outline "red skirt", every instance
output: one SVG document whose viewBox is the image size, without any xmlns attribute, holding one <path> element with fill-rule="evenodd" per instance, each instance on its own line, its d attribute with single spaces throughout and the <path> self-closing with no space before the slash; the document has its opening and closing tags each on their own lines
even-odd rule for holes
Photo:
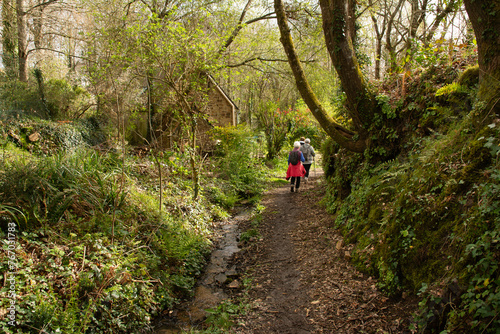
<svg viewBox="0 0 500 334">
<path fill-rule="evenodd" d="M 300 162 L 296 165 L 289 164 L 286 174 L 286 180 L 287 180 L 291 177 L 301 177 L 305 176 L 306 172 L 306 171 L 302 163 Z"/>
</svg>

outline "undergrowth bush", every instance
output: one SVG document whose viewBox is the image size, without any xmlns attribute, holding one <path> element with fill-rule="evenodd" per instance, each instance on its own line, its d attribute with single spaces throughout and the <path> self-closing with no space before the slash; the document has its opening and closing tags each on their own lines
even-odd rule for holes
<svg viewBox="0 0 500 334">
<path fill-rule="evenodd" d="M 311 139 L 311 145 L 318 150 L 323 144 L 327 137 L 326 133 L 319 125 L 306 105 L 302 99 L 297 102 L 296 110 L 294 113 L 292 121 L 293 121 L 293 125 L 291 133 L 287 136 L 287 142 L 289 146 L 285 148 L 290 151 L 293 146 L 294 142 L 299 140 L 302 137 Z"/>
<path fill-rule="evenodd" d="M 86 90 L 80 86 L 70 82 L 66 79 L 53 79 L 44 80 L 41 70 L 38 69 L 32 72 L 33 79 L 26 83 L 11 79 L 0 75 L 0 107 L 3 113 L 14 115 L 21 115 L 45 119 L 58 120 L 74 120 L 82 116 L 84 112 L 88 110 L 93 103 L 90 96 Z"/>
<path fill-rule="evenodd" d="M 215 154 L 217 158 L 212 160 L 212 167 L 218 179 L 226 180 L 231 189 L 224 189 L 225 193 L 228 198 L 233 198 L 237 196 L 243 199 L 250 199 L 261 194 L 265 186 L 264 182 L 265 170 L 263 162 L 258 155 L 259 150 L 256 138 L 252 132 L 243 126 L 236 127 L 216 128 L 212 131 L 213 138 L 219 141 Z"/>
<path fill-rule="evenodd" d="M 152 317 L 166 308 L 170 308 L 192 292 L 196 277 L 201 273 L 211 247 L 209 227 L 212 223 L 211 204 L 205 201 L 193 202 L 187 186 L 175 183 L 177 178 L 170 178 L 163 188 L 164 193 L 162 211 L 158 205 L 157 178 L 136 174 L 130 159 L 122 166 L 123 161 L 116 156 L 89 150 L 77 150 L 40 159 L 32 155 L 23 161 L 14 158 L 0 164 L 2 178 L 0 182 L 1 204 L 0 236 L 4 241 L 14 222 L 17 241 L 15 251 L 18 269 L 16 274 L 17 312 L 18 328 L 24 332 L 77 333 L 128 333 L 146 330 L 150 327 Z M 9 269 L 6 250 L 9 245 L 4 243 L 0 269 L 3 273 Z M 6 310 L 9 299 L 5 298 L 9 288 L 5 286 L 0 289 L 1 298 L 0 311 Z M 1 318 L 0 327 L 7 333 L 12 333 L 16 328 L 7 325 L 7 319 Z"/>
</svg>

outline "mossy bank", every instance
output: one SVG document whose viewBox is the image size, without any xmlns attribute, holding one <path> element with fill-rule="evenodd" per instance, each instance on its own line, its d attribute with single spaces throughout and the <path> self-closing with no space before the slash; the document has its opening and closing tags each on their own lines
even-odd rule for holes
<svg viewBox="0 0 500 334">
<path fill-rule="evenodd" d="M 499 272 L 498 268 L 500 221 L 499 120 L 497 115 L 489 113 L 475 97 L 477 93 L 477 67 L 467 67 L 467 63 L 456 62 L 447 66 L 438 66 L 422 73 L 415 72 L 407 89 L 409 93 L 399 95 L 393 91 L 385 100 L 396 113 L 401 125 L 394 140 L 398 145 L 398 153 L 379 163 L 369 153 L 362 155 L 349 153 L 331 144 L 325 145 L 325 170 L 328 174 L 329 192 L 325 202 L 347 241 L 354 244 L 353 262 L 362 270 L 379 278 L 379 286 L 396 299 L 407 293 L 419 294 L 421 301 L 421 313 L 415 317 L 415 330 L 422 332 L 468 333 L 472 332 L 495 333 L 500 326 Z"/>
</svg>

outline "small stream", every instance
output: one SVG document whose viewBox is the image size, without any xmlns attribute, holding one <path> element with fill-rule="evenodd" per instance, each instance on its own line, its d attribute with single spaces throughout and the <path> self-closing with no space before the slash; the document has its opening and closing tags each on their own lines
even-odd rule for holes
<svg viewBox="0 0 500 334">
<path fill-rule="evenodd" d="M 220 239 L 216 241 L 217 247 L 213 251 L 204 272 L 198 281 L 194 293 L 194 297 L 190 300 L 181 304 L 166 317 L 160 320 L 161 325 L 153 332 L 156 334 L 161 334 L 180 333 L 201 324 L 207 315 L 206 309 L 215 308 L 222 301 L 228 298 L 222 287 L 232 288 L 236 289 L 240 287 L 241 283 L 238 278 L 238 274 L 235 267 L 230 267 L 229 263 L 234 254 L 239 251 L 238 242 L 240 233 L 239 228 L 239 223 L 250 219 L 251 210 L 247 208 L 241 208 L 235 216 L 230 219 L 221 226 Z"/>
</svg>

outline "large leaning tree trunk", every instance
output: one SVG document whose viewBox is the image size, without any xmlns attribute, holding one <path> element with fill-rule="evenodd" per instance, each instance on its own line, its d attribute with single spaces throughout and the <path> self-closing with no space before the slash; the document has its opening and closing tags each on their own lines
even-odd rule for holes
<svg viewBox="0 0 500 334">
<path fill-rule="evenodd" d="M 480 73 L 478 98 L 487 103 L 486 112 L 492 115 L 492 111 L 498 114 L 500 110 L 500 0 L 463 0 L 475 33 L 478 47 L 478 60 Z"/>
<path fill-rule="evenodd" d="M 336 123 L 327 113 L 310 87 L 296 52 L 287 21 L 282 0 L 275 0 L 275 9 L 281 35 L 280 39 L 288 58 L 299 92 L 314 116 L 329 136 L 341 146 L 353 152 L 362 152 L 369 147 L 368 129 L 374 114 L 378 112 L 378 105 L 374 96 L 370 91 L 362 75 L 354 50 L 352 42 L 352 30 L 347 26 L 349 9 L 348 1 L 340 0 L 320 0 L 323 17 L 323 27 L 326 42 L 329 53 L 340 79 L 347 98 L 347 106 L 354 128 L 354 132 Z"/>
<path fill-rule="evenodd" d="M 361 72 L 361 69 L 357 59 L 353 45 L 354 35 L 355 32 L 347 28 L 344 22 L 349 22 L 348 18 L 353 12 L 351 1 L 339 0 L 319 0 L 320 4 L 326 45 L 333 64 L 340 79 L 347 98 L 347 106 L 354 125 L 356 130 L 362 134 L 370 127 L 374 114 L 380 111 L 374 95 L 370 90 Z"/>
<path fill-rule="evenodd" d="M 438 11 L 435 19 L 432 25 L 426 34 L 424 39 L 424 43 L 426 47 L 428 47 L 432 40 L 438 28 L 444 19 L 450 14 L 457 11 L 461 5 L 461 1 L 459 0 L 450 0 L 447 4 L 444 10 Z"/>
</svg>

